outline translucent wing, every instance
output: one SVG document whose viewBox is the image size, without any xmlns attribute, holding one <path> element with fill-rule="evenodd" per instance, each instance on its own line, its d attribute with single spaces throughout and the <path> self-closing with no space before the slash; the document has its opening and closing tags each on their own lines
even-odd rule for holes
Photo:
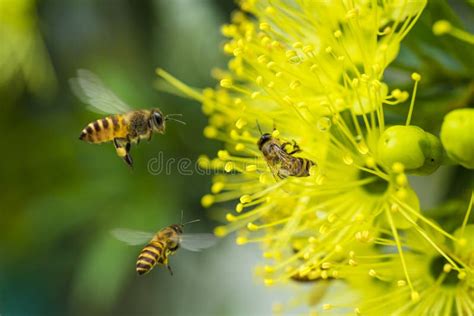
<svg viewBox="0 0 474 316">
<path fill-rule="evenodd" d="M 77 70 L 78 77 L 70 79 L 71 89 L 81 101 L 87 104 L 89 109 L 100 114 L 118 114 L 128 112 L 133 109 L 124 102 L 104 85 L 102 81 L 93 73 L 87 70 L 81 69 Z"/>
<path fill-rule="evenodd" d="M 139 245 L 144 244 L 148 242 L 153 238 L 154 234 L 149 232 L 138 231 L 129 229 L 122 228 L 119 228 L 111 230 L 111 234 L 117 239 L 126 243 L 130 245 Z"/>
<path fill-rule="evenodd" d="M 183 234 L 180 238 L 180 246 L 185 249 L 192 251 L 196 251 L 197 252 L 207 248 L 211 247 L 217 243 L 217 239 L 214 235 L 210 234 Z"/>
</svg>

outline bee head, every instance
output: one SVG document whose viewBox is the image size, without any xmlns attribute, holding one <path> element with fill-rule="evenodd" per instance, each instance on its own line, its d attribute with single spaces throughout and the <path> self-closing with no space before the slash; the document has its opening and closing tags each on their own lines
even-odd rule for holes
<svg viewBox="0 0 474 316">
<path fill-rule="evenodd" d="M 272 137 L 270 133 L 264 133 L 260 138 L 257 143 L 260 151 L 262 149 L 263 145 L 272 139 Z"/>
<path fill-rule="evenodd" d="M 179 224 L 174 224 L 170 226 L 177 234 L 182 234 L 183 232 L 183 225 Z"/>
<path fill-rule="evenodd" d="M 153 109 L 151 112 L 150 121 L 150 125 L 156 133 L 157 132 L 163 134 L 165 129 L 165 120 L 162 113 L 159 109 Z"/>
</svg>

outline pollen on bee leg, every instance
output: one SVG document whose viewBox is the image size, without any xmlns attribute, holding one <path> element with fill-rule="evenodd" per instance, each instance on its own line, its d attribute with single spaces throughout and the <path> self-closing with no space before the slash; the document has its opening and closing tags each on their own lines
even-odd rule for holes
<svg viewBox="0 0 474 316">
<path fill-rule="evenodd" d="M 126 156 L 127 153 L 125 148 L 121 147 L 117 147 L 119 148 L 116 148 L 116 152 L 119 157 L 123 157 Z"/>
</svg>

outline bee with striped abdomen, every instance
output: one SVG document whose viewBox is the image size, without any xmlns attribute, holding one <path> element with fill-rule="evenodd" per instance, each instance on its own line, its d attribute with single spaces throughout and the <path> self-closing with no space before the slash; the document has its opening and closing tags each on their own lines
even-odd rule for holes
<svg viewBox="0 0 474 316">
<path fill-rule="evenodd" d="M 309 176 L 309 170 L 315 163 L 310 159 L 292 156 L 302 150 L 299 147 L 295 142 L 291 143 L 287 142 L 281 143 L 279 139 L 274 137 L 269 133 L 262 133 L 260 127 L 257 123 L 261 136 L 257 143 L 259 149 L 262 153 L 273 174 L 281 179 L 291 176 L 298 177 L 305 177 Z M 292 149 L 290 152 L 287 148 L 292 145 Z"/>
<path fill-rule="evenodd" d="M 195 222 L 200 220 L 196 220 L 181 224 L 174 224 L 166 227 L 155 233 L 144 232 L 121 228 L 113 230 L 112 233 L 117 239 L 131 245 L 138 245 L 147 243 L 140 253 L 136 263 L 136 270 L 139 275 L 145 274 L 152 270 L 158 264 L 165 265 L 173 276 L 173 272 L 169 264 L 169 256 L 173 255 L 180 247 L 192 251 L 200 251 L 215 244 L 216 238 L 211 234 L 183 234 L 183 229 L 185 225 Z"/>
<path fill-rule="evenodd" d="M 173 117 L 181 115 L 179 114 L 170 114 L 165 116 L 158 108 L 150 109 L 134 110 L 108 89 L 96 75 L 89 71 L 85 70 L 78 70 L 78 77 L 70 80 L 71 86 L 76 95 L 94 111 L 108 116 L 89 123 L 81 132 L 79 139 L 92 143 L 96 143 L 113 142 L 117 155 L 125 161 L 129 166 L 133 167 L 133 161 L 130 152 L 132 143 L 139 143 L 141 139 L 151 140 L 153 132 L 164 134 L 167 120 L 173 120 L 184 124 L 185 123 Z"/>
</svg>

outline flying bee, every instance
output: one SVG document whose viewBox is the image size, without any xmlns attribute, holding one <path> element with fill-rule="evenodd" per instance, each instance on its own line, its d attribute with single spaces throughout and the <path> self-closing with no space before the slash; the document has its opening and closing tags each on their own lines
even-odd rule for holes
<svg viewBox="0 0 474 316">
<path fill-rule="evenodd" d="M 113 142 L 117 155 L 121 158 L 131 167 L 133 167 L 133 162 L 130 152 L 132 144 L 139 143 L 141 139 L 146 139 L 150 141 L 153 133 L 165 134 L 166 121 L 171 120 L 186 124 L 174 117 L 182 115 L 180 114 L 172 114 L 164 115 L 159 108 L 149 109 L 134 110 L 111 91 L 107 88 L 97 76 L 91 72 L 86 70 L 78 70 L 78 77 L 70 80 L 71 88 L 81 101 L 89 105 L 89 109 L 95 112 L 108 115 L 105 117 L 89 123 L 81 132 L 79 139 L 91 143 L 96 143 Z"/>
<path fill-rule="evenodd" d="M 305 177 L 309 176 L 309 170 L 315 163 L 310 159 L 299 157 L 294 157 L 293 155 L 302 151 L 296 143 L 284 142 L 282 143 L 279 139 L 274 137 L 269 133 L 262 133 L 257 121 L 257 123 L 261 136 L 257 143 L 259 149 L 262 153 L 273 174 L 281 179 L 291 176 L 298 177 Z M 288 150 L 288 146 L 292 146 L 292 151 Z"/>
<path fill-rule="evenodd" d="M 200 220 L 195 220 L 182 224 L 173 224 L 162 229 L 155 233 L 144 232 L 121 228 L 115 229 L 111 231 L 112 235 L 117 239 L 131 245 L 147 244 L 139 254 L 136 264 L 136 271 L 139 275 L 148 274 L 158 263 L 167 267 L 172 276 L 173 272 L 169 263 L 169 257 L 174 254 L 180 247 L 192 251 L 200 251 L 214 245 L 217 239 L 211 234 L 183 234 L 183 228 L 186 225 Z"/>
</svg>

